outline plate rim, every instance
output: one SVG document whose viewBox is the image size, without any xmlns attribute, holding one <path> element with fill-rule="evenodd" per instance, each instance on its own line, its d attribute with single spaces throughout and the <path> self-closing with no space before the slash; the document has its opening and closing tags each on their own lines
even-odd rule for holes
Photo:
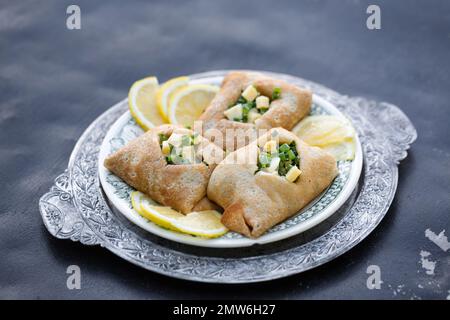
<svg viewBox="0 0 450 320">
<path fill-rule="evenodd" d="M 187 245 L 209 248 L 241 248 L 256 245 L 262 245 L 271 243 L 286 239 L 300 234 L 316 226 L 332 216 L 348 199 L 356 187 L 362 171 L 363 156 L 361 144 L 357 132 L 355 142 L 356 148 L 355 153 L 355 157 L 352 162 L 349 177 L 341 191 L 332 204 L 328 205 L 324 210 L 310 218 L 299 223 L 295 226 L 272 233 L 267 233 L 256 239 L 252 239 L 244 237 L 237 239 L 230 239 L 222 238 L 208 239 L 196 237 L 175 232 L 165 229 L 157 225 L 143 217 L 123 203 L 124 200 L 120 199 L 114 194 L 113 189 L 105 179 L 109 171 L 103 166 L 103 162 L 107 155 L 109 148 L 109 142 L 116 133 L 119 127 L 123 126 L 123 122 L 128 121 L 131 116 L 127 109 L 111 126 L 107 132 L 101 144 L 98 159 L 98 173 L 101 186 L 111 204 L 126 218 L 131 222 L 147 232 L 162 238 Z M 347 119 L 335 105 L 323 98 L 313 93 L 313 102 L 325 107 L 331 114 Z M 323 192 L 305 206 L 302 210 L 310 206 L 317 199 L 323 195 Z"/>
</svg>

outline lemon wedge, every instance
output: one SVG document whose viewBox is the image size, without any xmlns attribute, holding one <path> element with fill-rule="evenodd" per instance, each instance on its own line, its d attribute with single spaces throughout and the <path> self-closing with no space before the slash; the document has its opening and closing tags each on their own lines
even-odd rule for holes
<svg viewBox="0 0 450 320">
<path fill-rule="evenodd" d="M 163 117 L 159 113 L 156 102 L 156 95 L 159 88 L 157 77 L 148 77 L 135 82 L 131 87 L 129 91 L 128 98 L 129 109 L 133 117 L 140 126 L 145 130 L 166 123 Z"/>
<path fill-rule="evenodd" d="M 350 160 L 354 159 L 356 146 L 355 143 L 355 139 L 356 133 L 350 121 L 342 117 L 327 115 L 319 115 L 315 116 L 310 116 L 304 119 L 293 128 L 292 132 L 298 136 L 304 141 L 310 145 L 319 147 L 334 155 L 337 160 Z"/>
<path fill-rule="evenodd" d="M 219 90 L 217 86 L 202 84 L 195 84 L 184 86 L 174 91 L 169 103 L 169 119 L 170 123 L 186 126 L 192 126 L 195 120 L 197 120 L 199 117 L 209 105 L 211 101 Z"/>
<path fill-rule="evenodd" d="M 159 205 L 154 201 L 144 194 L 138 191 L 131 192 L 131 200 L 133 208 L 142 216 L 158 225 L 167 229 L 196 236 L 208 238 L 214 238 L 219 237 L 229 231 L 221 222 L 221 215 L 219 212 L 212 210 L 194 212 L 184 215 L 177 211 L 169 207 Z"/>
<path fill-rule="evenodd" d="M 169 115 L 168 117 L 169 109 L 169 101 L 173 96 L 174 92 L 183 87 L 188 85 L 189 81 L 189 77 L 184 76 L 180 77 L 174 78 L 165 82 L 159 89 L 156 96 L 157 102 L 157 106 L 160 113 L 166 121 L 169 121 Z"/>
</svg>

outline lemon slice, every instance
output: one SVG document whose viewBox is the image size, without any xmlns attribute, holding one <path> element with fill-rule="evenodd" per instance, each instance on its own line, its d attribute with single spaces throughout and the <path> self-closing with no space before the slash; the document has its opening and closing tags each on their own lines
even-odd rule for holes
<svg viewBox="0 0 450 320">
<path fill-rule="evenodd" d="M 169 121 L 169 115 L 168 117 L 169 109 L 169 100 L 173 97 L 173 93 L 180 88 L 188 85 L 189 81 L 189 77 L 183 76 L 184 77 L 179 77 L 171 79 L 165 82 L 159 89 L 156 96 L 157 102 L 157 106 L 160 113 L 166 121 Z"/>
<path fill-rule="evenodd" d="M 229 231 L 221 222 L 221 214 L 213 210 L 194 212 L 184 215 L 173 209 L 165 206 L 155 205 L 153 201 L 143 194 L 139 192 L 132 192 L 132 204 L 136 211 L 144 217 L 158 225 L 167 229 L 200 237 L 211 238 L 219 237 Z"/>
<path fill-rule="evenodd" d="M 339 143 L 328 145 L 321 147 L 324 150 L 332 154 L 338 161 L 353 160 L 355 156 L 355 152 L 356 148 L 354 139 L 350 141 L 346 141 Z"/>
<path fill-rule="evenodd" d="M 318 146 L 323 146 L 353 139 L 355 135 L 355 132 L 351 124 L 347 119 L 335 116 L 327 115 L 319 115 L 315 116 L 310 116 L 304 119 L 293 128 L 292 132 L 300 137 L 304 141 L 311 145 Z"/>
<path fill-rule="evenodd" d="M 142 212 L 140 204 L 143 195 L 142 193 L 138 191 L 133 191 L 130 196 L 133 209 L 137 211 L 138 213 L 142 215 Z"/>
<path fill-rule="evenodd" d="M 195 84 L 182 87 L 175 91 L 169 102 L 169 119 L 171 123 L 186 126 L 192 126 L 195 120 L 197 120 L 207 107 L 218 91 L 220 89 L 216 86 L 201 84 Z"/>
<path fill-rule="evenodd" d="M 207 210 L 205 211 L 193 212 L 186 215 L 180 218 L 176 219 L 175 223 L 175 227 L 180 231 L 186 233 L 197 236 L 209 238 L 214 238 L 219 237 L 223 235 L 229 231 L 221 222 L 222 215 L 214 210 Z"/>
<path fill-rule="evenodd" d="M 156 94 L 159 88 L 157 77 L 148 77 L 136 82 L 131 86 L 128 97 L 129 108 L 133 117 L 140 126 L 145 130 L 147 130 L 152 127 L 160 125 L 166 122 L 159 112 L 156 103 Z"/>
<path fill-rule="evenodd" d="M 158 225 L 171 230 L 179 231 L 175 226 L 175 221 L 180 218 L 184 217 L 184 215 L 176 211 L 169 207 L 164 206 L 152 205 L 147 202 L 140 202 L 141 215 L 144 217 Z"/>
<path fill-rule="evenodd" d="M 132 205 L 135 210 L 140 214 L 143 215 L 143 212 L 141 208 L 141 203 L 145 203 L 149 205 L 158 206 L 158 203 L 154 201 L 146 195 L 143 193 L 139 191 L 133 191 L 130 196 Z"/>
<path fill-rule="evenodd" d="M 320 147 L 334 155 L 337 160 L 353 160 L 355 153 L 355 131 L 350 121 L 342 117 L 327 115 L 318 115 L 316 116 L 310 116 L 304 119 L 293 128 L 292 132 L 298 136 L 304 141 L 310 145 Z"/>
</svg>

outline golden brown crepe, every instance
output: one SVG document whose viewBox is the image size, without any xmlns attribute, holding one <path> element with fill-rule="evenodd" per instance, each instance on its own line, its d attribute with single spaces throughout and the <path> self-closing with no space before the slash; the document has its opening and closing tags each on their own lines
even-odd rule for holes
<svg viewBox="0 0 450 320">
<path fill-rule="evenodd" d="M 309 146 L 292 133 L 282 128 L 275 128 L 248 145 L 228 155 L 216 168 L 211 176 L 207 191 L 208 197 L 225 209 L 222 219 L 222 223 L 231 230 L 252 238 L 258 237 L 275 225 L 295 214 L 329 186 L 338 173 L 336 161 L 332 155 L 316 147 Z M 286 177 L 258 171 L 257 160 L 259 147 L 278 134 L 279 144 L 295 142 L 297 151 L 300 158 L 300 168 L 302 172 L 295 182 L 289 182 Z M 247 163 L 241 163 L 244 155 Z"/>
<path fill-rule="evenodd" d="M 225 150 L 234 151 L 237 147 L 241 147 L 247 144 L 239 144 L 236 140 L 236 136 L 230 133 L 223 139 L 217 139 L 211 138 L 211 130 L 218 130 L 224 136 L 227 129 L 239 129 L 250 132 L 259 129 L 268 129 L 278 127 L 282 127 L 289 130 L 293 128 L 296 123 L 309 114 L 312 101 L 312 93 L 307 90 L 299 88 L 282 80 L 275 79 L 258 73 L 250 72 L 239 72 L 230 72 L 223 80 L 220 90 L 206 110 L 201 116 L 199 120 L 203 121 L 205 133 L 204 136 L 209 138 Z M 246 123 L 229 120 L 225 117 L 224 112 L 238 100 L 242 93 L 249 85 L 253 85 L 262 96 L 271 97 L 276 87 L 281 89 L 281 97 L 271 102 L 269 110 L 253 123 Z M 256 137 L 256 132 L 253 133 L 254 137 Z"/>
<path fill-rule="evenodd" d="M 178 126 L 170 125 L 164 125 L 150 129 L 141 136 L 135 139 L 104 160 L 105 167 L 125 181 L 129 185 L 146 194 L 156 201 L 164 205 L 169 206 L 183 213 L 187 213 L 197 210 L 215 209 L 215 205 L 205 198 L 207 185 L 211 174 L 222 155 L 223 151 L 208 140 L 199 135 L 199 150 L 203 157 L 203 162 L 191 164 L 168 164 L 160 146 L 160 133 L 169 136 L 173 133 L 192 135 L 192 131 Z"/>
</svg>

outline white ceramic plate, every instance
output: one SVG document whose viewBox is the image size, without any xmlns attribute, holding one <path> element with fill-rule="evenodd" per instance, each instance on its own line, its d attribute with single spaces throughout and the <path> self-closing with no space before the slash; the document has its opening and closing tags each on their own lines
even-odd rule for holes
<svg viewBox="0 0 450 320">
<path fill-rule="evenodd" d="M 244 247 L 256 244 L 264 244 L 284 239 L 298 234 L 315 226 L 329 217 L 339 209 L 349 197 L 356 186 L 362 169 L 362 152 L 359 138 L 356 139 L 356 152 L 354 161 L 338 161 L 339 174 L 329 188 L 294 216 L 271 228 L 262 236 L 257 239 L 249 239 L 233 232 L 229 232 L 220 238 L 210 239 L 205 239 L 184 234 L 162 228 L 138 214 L 131 206 L 130 193 L 135 190 L 106 169 L 103 164 L 105 158 L 125 144 L 143 133 L 143 131 L 132 118 L 130 112 L 125 112 L 113 125 L 108 132 L 101 146 L 99 157 L 99 171 L 100 181 L 107 196 L 113 205 L 129 220 L 140 227 L 158 236 L 181 243 L 205 247 L 225 248 Z M 311 114 L 330 114 L 343 117 L 340 111 L 329 102 L 314 94 Z M 201 83 L 218 84 L 221 80 L 216 78 L 211 80 L 201 78 Z"/>
</svg>

